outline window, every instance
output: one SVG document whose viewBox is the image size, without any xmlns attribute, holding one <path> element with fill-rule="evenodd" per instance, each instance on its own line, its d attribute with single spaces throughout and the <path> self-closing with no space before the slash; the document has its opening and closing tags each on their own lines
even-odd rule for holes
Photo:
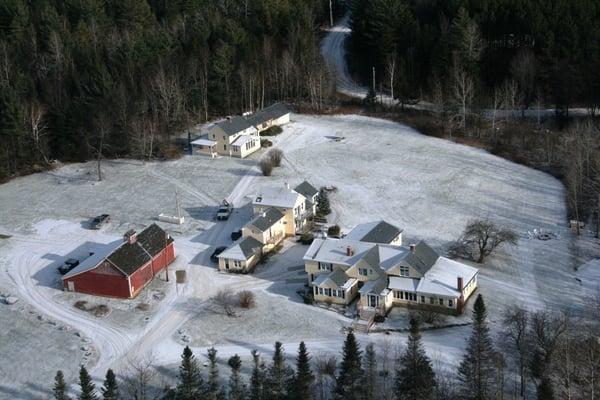
<svg viewBox="0 0 600 400">
<path fill-rule="evenodd" d="M 241 268 L 242 264 L 241 266 L 241 261 L 237 260 L 234 260 L 234 266 L 237 268 Z"/>
<path fill-rule="evenodd" d="M 319 295 L 323 295 L 323 288 L 319 288 Z"/>
<path fill-rule="evenodd" d="M 313 289 L 314 295 L 317 295 L 318 293 L 318 287 L 315 286 Z"/>
<path fill-rule="evenodd" d="M 345 299 L 345 291 L 343 290 L 339 291 L 341 292 L 341 298 L 344 299 Z"/>
<path fill-rule="evenodd" d="M 226 151 L 227 147 L 224 143 L 223 148 L 224 151 L 225 149 Z"/>
<path fill-rule="evenodd" d="M 430 304 L 434 304 L 434 299 L 435 298 L 431 297 L 428 299 L 430 300 Z"/>
<path fill-rule="evenodd" d="M 443 306 L 443 300 L 444 299 L 440 298 L 438 300 L 440 306 Z"/>
<path fill-rule="evenodd" d="M 421 296 L 421 303 L 425 303 L 425 296 Z"/>
<path fill-rule="evenodd" d="M 319 262 L 318 265 L 320 270 L 332 271 L 332 265 L 331 263 Z"/>
<path fill-rule="evenodd" d="M 368 270 L 365 268 L 359 268 L 359 275 L 366 276 L 368 275 Z"/>
<path fill-rule="evenodd" d="M 410 276 L 409 275 L 409 268 L 405 266 L 400 266 L 400 275 L 406 277 Z"/>
<path fill-rule="evenodd" d="M 448 300 L 448 306 L 451 308 L 453 308 L 453 300 Z"/>
<path fill-rule="evenodd" d="M 324 294 L 327 296 L 331 296 L 331 290 L 330 288 L 326 288 L 325 290 L 324 288 Z"/>
</svg>

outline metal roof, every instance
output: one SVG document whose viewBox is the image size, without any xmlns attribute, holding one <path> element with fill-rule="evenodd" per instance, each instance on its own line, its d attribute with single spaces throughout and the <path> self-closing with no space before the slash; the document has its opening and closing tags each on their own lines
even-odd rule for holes
<svg viewBox="0 0 600 400">
<path fill-rule="evenodd" d="M 148 262 L 168 245 L 173 242 L 172 237 L 156 224 L 152 224 L 137 234 L 135 242 L 131 243 L 123 241 L 116 241 L 107 246 L 99 252 L 85 260 L 77 267 L 65 275 L 63 279 L 82 273 L 95 268 L 105 260 L 109 261 L 112 264 L 119 270 L 128 276 L 132 274 Z"/>
<path fill-rule="evenodd" d="M 254 127 L 248 123 L 246 119 L 240 116 L 233 116 L 226 119 L 216 124 L 216 126 L 222 129 L 229 136 L 237 134 L 250 128 L 254 129 Z"/>
<path fill-rule="evenodd" d="M 275 119 L 277 119 L 285 115 L 290 113 L 290 111 L 284 104 L 280 103 L 276 103 L 272 105 L 263 109 L 248 117 L 248 122 L 254 126 L 257 126 Z"/>
</svg>

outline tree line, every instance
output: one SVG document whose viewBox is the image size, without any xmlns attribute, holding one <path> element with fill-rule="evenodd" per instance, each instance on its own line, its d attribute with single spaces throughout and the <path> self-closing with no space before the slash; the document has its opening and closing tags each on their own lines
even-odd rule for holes
<svg viewBox="0 0 600 400">
<path fill-rule="evenodd" d="M 300 342 L 293 366 L 287 362 L 283 345 L 276 341 L 271 361 L 265 360 L 255 349 L 251 353 L 251 367 L 245 379 L 242 370 L 242 359 L 237 354 L 227 359 L 228 377 L 221 377 L 216 348 L 207 350 L 208 363 L 203 367 L 188 346 L 183 350 L 176 383 L 161 390 L 151 390 L 154 378 L 150 364 L 138 365 L 123 378 L 119 378 L 109 369 L 102 386 L 98 391 L 84 365 L 80 368 L 78 400 L 150 399 L 175 400 L 218 399 L 229 400 L 308 400 L 312 399 L 357 400 L 391 399 L 406 400 L 484 400 L 518 398 L 543 400 L 574 399 L 596 399 L 600 392 L 600 347 L 597 319 L 592 323 L 574 320 L 566 314 L 546 311 L 529 312 L 517 306 L 507 307 L 502 317 L 503 329 L 496 340 L 492 339 L 484 299 L 480 294 L 473 305 L 471 330 L 458 369 L 452 370 L 436 365 L 423 349 L 419 319 L 411 319 L 408 337 L 404 347 L 398 351 L 393 363 L 389 362 L 390 348 L 379 355 L 371 342 L 363 350 L 352 331 L 346 335 L 339 364 L 335 356 L 311 356 L 304 342 Z M 57 371 L 52 394 L 56 400 L 69 400 L 63 372 Z M 600 316 L 600 297 L 589 304 L 590 318 Z"/>
<path fill-rule="evenodd" d="M 406 0 L 351 0 L 351 31 L 350 50 L 358 72 L 370 83 L 372 66 L 386 90 L 393 90 L 395 97 L 404 100 L 414 98 L 435 97 L 437 87 L 442 84 L 459 106 L 488 107 L 495 90 L 514 90 L 515 108 L 525 109 L 537 102 L 552 105 L 561 112 L 566 113 L 575 103 L 596 112 L 600 104 L 600 78 L 597 73 L 600 68 L 600 3 L 592 0 L 434 0 L 423 1 Z"/>
<path fill-rule="evenodd" d="M 264 107 L 277 100 L 302 101 L 317 109 L 331 92 L 332 85 L 318 49 L 318 27 L 329 20 L 329 0 L 183 0 L 179 1 L 145 0 L 5 0 L 0 3 L 0 180 L 13 175 L 47 167 L 53 159 L 80 161 L 112 155 L 124 155 L 143 158 L 169 155 L 168 141 L 176 131 L 211 118 Z"/>
<path fill-rule="evenodd" d="M 352 32 L 349 45 L 351 64 L 355 72 L 371 85 L 371 69 L 375 68 L 377 79 L 376 90 L 390 93 L 402 106 L 416 99 L 428 99 L 431 112 L 409 115 L 405 111 L 400 118 L 425 133 L 452 138 L 462 138 L 467 143 L 486 147 L 493 153 L 520 163 L 549 172 L 563 181 L 567 189 L 568 217 L 600 226 L 600 125 L 598 119 L 600 100 L 600 39 L 600 2 L 589 0 L 450 0 L 413 1 L 409 0 L 353 0 L 351 4 Z M 590 117 L 588 121 L 569 123 L 569 111 L 574 105 L 583 108 Z M 554 108 L 554 123 L 547 123 L 546 107 Z M 373 90 L 365 101 L 372 106 L 376 98 Z"/>
</svg>

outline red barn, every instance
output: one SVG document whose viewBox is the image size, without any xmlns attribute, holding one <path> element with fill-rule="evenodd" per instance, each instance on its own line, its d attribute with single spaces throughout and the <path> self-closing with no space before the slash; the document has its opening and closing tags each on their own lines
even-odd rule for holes
<svg viewBox="0 0 600 400">
<path fill-rule="evenodd" d="M 110 297 L 125 298 L 133 298 L 161 271 L 167 267 L 175 258 L 173 238 L 155 223 L 140 232 L 130 231 L 125 234 L 123 242 L 108 245 L 104 250 L 93 255 L 65 275 L 62 279 L 65 290 Z"/>
</svg>

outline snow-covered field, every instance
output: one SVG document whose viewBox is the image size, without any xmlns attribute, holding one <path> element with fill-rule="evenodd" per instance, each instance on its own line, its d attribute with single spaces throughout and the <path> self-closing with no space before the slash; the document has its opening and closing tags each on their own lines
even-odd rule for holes
<svg viewBox="0 0 600 400">
<path fill-rule="evenodd" d="M 104 182 L 94 182 L 92 163 L 67 165 L 55 171 L 23 177 L 0 186 L 0 233 L 13 235 L 0 241 L 0 293 L 9 293 L 21 299 L 15 306 L 0 305 L 0 357 L 17 358 L 32 368 L 15 377 L 11 363 L 0 363 L 0 398 L 15 398 L 13 391 L 25 386 L 50 387 L 54 371 L 60 365 L 71 379 L 82 361 L 99 378 L 109 366 L 122 371 L 130 359 L 151 355 L 159 365 L 176 364 L 183 345 L 188 344 L 201 353 L 209 346 L 220 348 L 220 354 L 247 353 L 255 347 L 267 353 L 276 339 L 284 342 L 291 353 L 302 338 L 314 352 L 340 351 L 343 329 L 352 321 L 338 313 L 302 304 L 296 290 L 302 286 L 302 257 L 305 247 L 287 241 L 284 250 L 251 275 L 230 275 L 218 273 L 208 257 L 215 246 L 230 244 L 229 234 L 250 218 L 249 197 L 263 187 L 293 185 L 307 179 L 315 185 L 334 185 L 339 189 L 331 197 L 334 212 L 331 218 L 345 229 L 369 220 L 384 219 L 403 228 L 408 241 L 426 239 L 440 250 L 458 236 L 470 218 L 490 218 L 517 230 L 522 237 L 517 248 L 506 248 L 481 268 L 480 291 L 486 296 L 492 322 L 498 322 L 504 305 L 517 303 L 526 307 L 581 310 L 586 298 L 594 294 L 600 273 L 600 264 L 592 262 L 576 272 L 576 268 L 600 252 L 590 238 L 574 239 L 567 228 L 562 184 L 550 176 L 501 159 L 480 150 L 429 137 L 392 122 L 358 116 L 321 117 L 294 115 L 292 121 L 274 141 L 286 152 L 283 166 L 270 177 L 260 176 L 255 165 L 260 153 L 247 160 L 186 156 L 177 161 L 163 162 L 113 161 L 106 164 Z M 60 291 L 56 266 L 66 258 L 119 238 L 126 229 L 153 223 L 158 213 L 175 211 L 174 188 L 178 189 L 186 222 L 183 226 L 163 224 L 176 237 L 177 267 L 188 270 L 188 283 L 178 288 L 159 279 L 132 301 L 98 299 Z M 443 363 L 454 363 L 459 356 L 469 327 L 428 331 L 423 335 L 429 353 Z M 230 319 L 213 311 L 209 299 L 222 287 L 235 292 L 247 288 L 256 292 L 257 307 Z M 72 307 L 79 299 L 110 305 L 111 313 L 102 319 Z M 227 196 L 238 207 L 230 221 L 216 223 L 212 219 L 218 202 Z M 113 215 L 113 222 L 100 232 L 87 229 L 87 219 L 104 211 Z M 402 343 L 405 336 L 399 333 L 360 336 L 362 341 Z M 557 239 L 542 241 L 528 238 L 528 233 L 539 228 L 555 233 Z M 40 366 L 33 360 L 47 348 L 53 361 Z M 88 358 L 79 348 L 86 337 L 90 340 Z M 395 312 L 399 319 L 388 326 L 402 325 L 405 315 Z M 138 308 L 140 302 L 151 305 L 146 312 Z M 61 331 L 58 326 L 69 326 L 71 331 Z M 44 322 L 28 311 L 43 315 Z M 25 338 L 12 339 L 21 331 Z M 22 342 L 32 343 L 23 349 Z"/>
</svg>

